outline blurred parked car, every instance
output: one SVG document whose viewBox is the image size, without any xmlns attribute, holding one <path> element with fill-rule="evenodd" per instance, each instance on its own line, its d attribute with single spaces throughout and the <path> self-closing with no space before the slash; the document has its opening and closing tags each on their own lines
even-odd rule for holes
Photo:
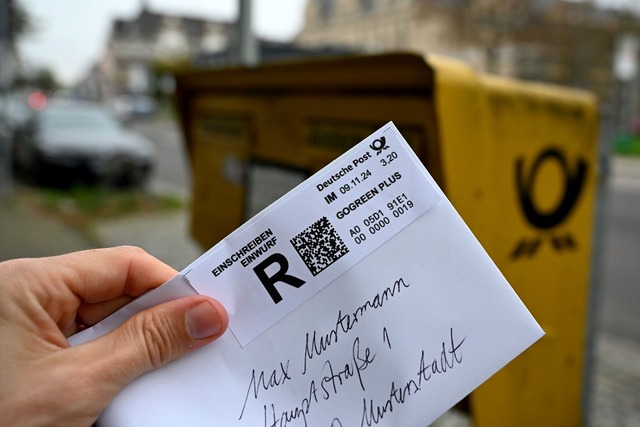
<svg viewBox="0 0 640 427">
<path fill-rule="evenodd" d="M 67 177 L 74 179 L 87 179 L 91 181 L 116 186 L 143 184 L 152 170 L 154 163 L 154 147 L 149 141 L 123 127 L 106 109 L 94 104 L 73 104 L 68 106 L 50 105 L 35 113 L 30 122 L 15 135 L 13 155 L 16 170 L 40 182 Z"/>
</svg>

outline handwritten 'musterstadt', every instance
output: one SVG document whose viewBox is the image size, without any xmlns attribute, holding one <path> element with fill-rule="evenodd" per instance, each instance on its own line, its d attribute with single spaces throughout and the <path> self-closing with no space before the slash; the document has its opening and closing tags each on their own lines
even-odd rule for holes
<svg viewBox="0 0 640 427">
<path fill-rule="evenodd" d="M 288 410 L 279 415 L 279 423 L 290 422 L 294 419 L 300 418 L 305 420 L 312 407 L 313 402 L 317 403 L 321 400 L 327 400 L 338 394 L 338 389 L 346 382 L 353 378 L 357 381 L 361 390 L 366 391 L 363 376 L 363 372 L 375 361 L 375 352 L 368 347 L 360 347 L 360 337 L 349 337 L 349 333 L 353 330 L 362 315 L 369 310 L 378 310 L 383 308 L 384 304 L 400 292 L 404 288 L 409 288 L 411 284 L 405 283 L 404 278 L 398 278 L 394 283 L 353 309 L 351 315 L 343 315 L 340 310 L 337 315 L 337 320 L 334 327 L 320 337 L 317 331 L 306 332 L 305 337 L 304 354 L 301 372 L 290 372 L 290 360 L 278 363 L 279 367 L 269 373 L 252 371 L 244 402 L 239 419 L 243 417 L 249 398 L 259 400 L 260 392 L 283 385 L 288 380 L 292 379 L 291 375 L 296 375 L 304 377 L 312 376 L 308 388 L 309 394 L 300 399 L 300 404 L 293 409 Z M 344 340 L 352 340 L 351 351 L 348 360 L 337 363 L 328 358 L 316 366 L 318 370 L 315 377 L 307 373 L 307 361 L 315 356 L 320 357 L 329 350 L 332 344 L 336 344 Z M 276 419 L 275 404 L 262 404 L 266 414 L 270 411 L 270 418 Z"/>
<path fill-rule="evenodd" d="M 277 368 L 269 372 L 252 370 L 239 419 L 241 421 L 250 400 L 257 401 L 264 411 L 265 426 L 272 427 L 294 424 L 296 420 L 303 425 L 307 426 L 315 408 L 319 407 L 318 403 L 339 397 L 350 381 L 355 383 L 360 391 L 366 394 L 367 388 L 367 377 L 376 376 L 375 362 L 378 352 L 391 350 L 389 334 L 380 334 L 378 342 L 371 342 L 365 346 L 360 336 L 349 334 L 367 311 L 381 310 L 386 303 L 410 286 L 403 278 L 399 278 L 359 306 L 355 307 L 350 315 L 343 315 L 341 311 L 337 314 L 337 320 L 334 327 L 320 337 L 317 331 L 305 332 L 305 344 L 303 368 L 301 372 L 291 370 L 291 360 L 279 362 Z M 403 380 L 399 379 L 390 382 L 388 395 L 380 402 L 376 402 L 372 399 L 363 398 L 361 425 L 369 425 L 378 424 L 387 414 L 399 409 L 411 396 L 415 396 L 426 387 L 432 376 L 444 374 L 463 362 L 463 344 L 466 338 L 460 338 L 450 327 L 448 337 L 441 342 L 441 349 L 428 356 L 423 348 L 416 354 L 415 375 Z M 266 391 L 282 386 L 296 376 L 307 379 L 302 394 L 294 407 L 281 408 L 266 399 Z M 326 353 L 331 351 L 331 345 L 341 341 L 347 341 L 352 349 L 347 358 L 338 361 Z M 307 362 L 314 357 L 322 357 L 322 362 L 315 365 L 316 371 L 308 373 Z M 343 425 L 339 417 L 334 417 L 331 425 Z"/>
<path fill-rule="evenodd" d="M 232 332 L 182 359 L 141 377 L 121 392 L 100 417 L 100 426 L 142 425 L 165 426 L 363 427 L 380 426 L 425 427 L 536 341 L 544 333 L 393 124 L 389 123 L 245 224 L 164 285 L 140 297 L 104 321 L 69 339 L 75 345 L 103 335 L 145 307 L 198 292 L 219 299 L 229 311 Z"/>
</svg>

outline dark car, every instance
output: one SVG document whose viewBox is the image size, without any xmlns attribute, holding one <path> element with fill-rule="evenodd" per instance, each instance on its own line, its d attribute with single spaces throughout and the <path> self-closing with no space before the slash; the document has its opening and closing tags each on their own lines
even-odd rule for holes
<svg viewBox="0 0 640 427">
<path fill-rule="evenodd" d="M 16 169 L 41 182 L 65 176 L 80 179 L 86 179 L 110 185 L 139 185 L 145 182 L 154 165 L 154 147 L 149 141 L 126 129 L 102 107 L 94 104 L 75 104 L 68 106 L 50 105 L 35 113 L 31 121 L 15 136 L 14 151 L 14 160 Z"/>
</svg>

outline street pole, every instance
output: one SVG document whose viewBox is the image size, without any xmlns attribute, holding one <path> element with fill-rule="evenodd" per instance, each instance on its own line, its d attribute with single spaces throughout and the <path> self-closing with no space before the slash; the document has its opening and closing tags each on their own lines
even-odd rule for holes
<svg viewBox="0 0 640 427">
<path fill-rule="evenodd" d="M 238 33 L 239 39 L 239 56 L 241 64 L 248 67 L 253 67 L 257 65 L 259 61 L 259 55 L 257 41 L 252 30 L 252 0 L 240 0 L 239 3 Z"/>
<path fill-rule="evenodd" d="M 638 58 L 640 43 L 638 37 L 633 34 L 628 33 L 619 35 L 616 41 L 616 47 L 614 55 L 613 71 L 617 81 L 621 85 L 620 96 L 621 105 L 619 107 L 619 117 L 616 118 L 619 125 L 618 132 L 625 131 L 632 129 L 638 117 L 638 80 L 640 75 L 639 70 L 640 66 Z"/>
</svg>

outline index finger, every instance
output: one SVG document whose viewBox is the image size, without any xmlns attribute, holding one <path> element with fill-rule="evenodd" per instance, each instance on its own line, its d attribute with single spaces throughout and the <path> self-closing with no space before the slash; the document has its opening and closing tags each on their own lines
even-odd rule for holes
<svg viewBox="0 0 640 427">
<path fill-rule="evenodd" d="M 52 267 L 57 273 L 58 278 L 82 301 L 86 303 L 95 303 L 109 300 L 122 296 L 136 297 L 160 285 L 173 277 L 177 274 L 176 270 L 139 248 L 130 246 L 122 246 L 111 248 L 99 249 L 76 252 L 47 259 L 52 263 L 56 263 Z"/>
</svg>

